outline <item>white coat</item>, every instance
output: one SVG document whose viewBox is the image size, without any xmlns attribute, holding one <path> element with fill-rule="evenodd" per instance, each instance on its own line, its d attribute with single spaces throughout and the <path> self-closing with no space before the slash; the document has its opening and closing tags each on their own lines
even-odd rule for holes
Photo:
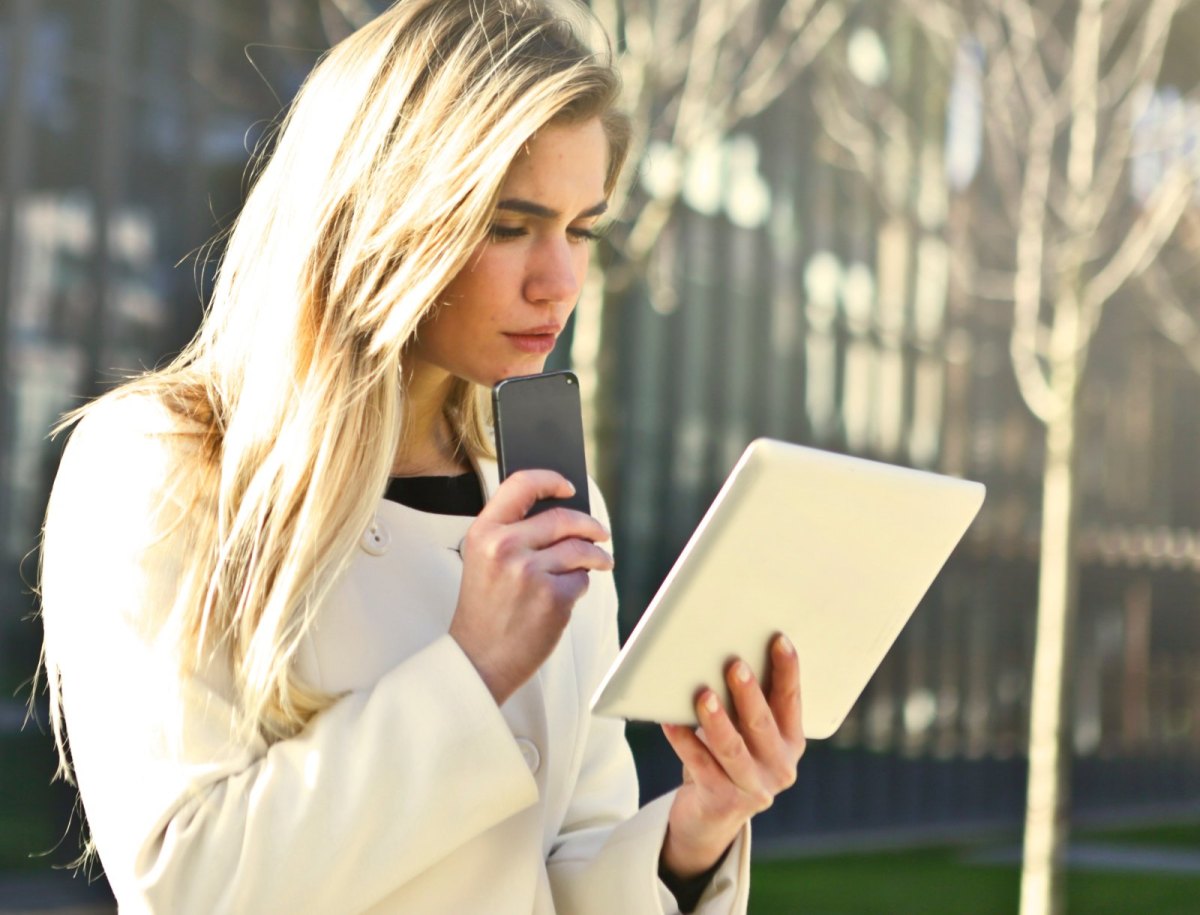
<svg viewBox="0 0 1200 915">
<path fill-rule="evenodd" d="M 339 577 L 300 650 L 298 671 L 305 682 L 342 697 L 294 738 L 273 743 L 233 738 L 230 673 L 221 663 L 182 676 L 172 634 L 162 623 L 180 585 L 180 559 L 187 547 L 187 521 L 172 512 L 179 492 L 174 419 L 146 399 L 124 398 L 90 413 L 72 435 L 53 489 L 43 545 L 43 605 L 47 663 L 60 671 L 72 759 L 91 834 L 122 911 L 184 913 L 655 913 L 675 911 L 675 901 L 656 876 L 671 794 L 637 811 L 636 775 L 621 723 L 590 716 L 588 699 L 617 650 L 616 599 L 611 573 L 595 573 L 557 648 L 531 681 L 499 708 L 448 630 L 462 570 L 456 549 L 472 519 L 428 514 L 383 500 L 347 571 Z M 748 893 L 749 833 L 742 832 L 697 909 L 706 914 L 744 912 Z M 477 467 L 490 495 L 497 485 L 494 463 Z M 592 487 L 593 511 L 607 524 L 602 498 Z"/>
</svg>

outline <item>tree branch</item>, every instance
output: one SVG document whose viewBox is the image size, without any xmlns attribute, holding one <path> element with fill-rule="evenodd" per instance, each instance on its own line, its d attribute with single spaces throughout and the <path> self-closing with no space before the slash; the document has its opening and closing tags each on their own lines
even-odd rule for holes
<svg viewBox="0 0 1200 915">
<path fill-rule="evenodd" d="M 759 113 L 775 100 L 831 41 L 844 24 L 848 14 L 847 9 L 841 2 L 827 2 L 809 20 L 809 15 L 818 0 L 799 0 L 787 3 L 778 16 L 775 25 L 747 65 L 741 82 L 742 87 L 731 109 L 731 121 L 737 121 Z"/>
<path fill-rule="evenodd" d="M 1101 94 L 1105 102 L 1114 107 L 1140 86 L 1155 83 L 1161 69 L 1168 37 L 1175 17 L 1183 6 L 1183 0 L 1153 0 L 1143 15 L 1137 55 L 1126 54 L 1116 61 L 1101 82 Z"/>
<path fill-rule="evenodd" d="M 1044 108 L 1035 119 L 1030 136 L 1030 154 L 1026 167 L 1020 202 L 1020 219 L 1017 236 L 1017 271 L 1014 281 L 1014 318 L 1010 344 L 1010 351 L 1020 392 L 1031 411 L 1047 425 L 1064 406 L 1055 395 L 1040 359 L 1040 343 L 1045 331 L 1040 319 L 1042 299 L 1046 209 L 1051 171 L 1051 160 L 1056 132 L 1053 112 Z"/>
<path fill-rule="evenodd" d="M 1098 102 L 1113 113 L 1107 142 L 1099 147 L 1095 175 L 1090 185 L 1086 200 L 1080 202 L 1081 231 L 1094 233 L 1115 199 L 1127 166 L 1134 136 L 1134 96 L 1132 91 L 1138 84 L 1153 85 L 1161 68 L 1165 54 L 1166 40 L 1174 17 L 1180 6 L 1180 0 L 1156 0 L 1145 17 L 1138 54 L 1130 57 L 1132 67 L 1122 68 L 1122 60 L 1118 60 L 1108 75 L 1101 80 L 1098 90 Z M 1110 81 L 1118 68 L 1124 70 L 1120 80 L 1124 85 L 1118 93 L 1113 93 L 1114 85 Z"/>
<path fill-rule="evenodd" d="M 1030 106 L 1037 106 L 1048 103 L 1056 94 L 1039 49 L 1041 40 L 1044 36 L 1034 18 L 1030 5 L 1024 0 L 996 0 L 997 11 L 1001 22 L 1007 25 L 1009 37 L 1008 46 L 1012 49 L 1015 74 Z"/>
<path fill-rule="evenodd" d="M 942 0 L 900 0 L 908 15 L 921 24 L 922 28 L 930 39 L 936 39 L 952 50 L 971 32 L 959 6 Z"/>
<path fill-rule="evenodd" d="M 827 81 L 820 81 L 814 88 L 811 100 L 820 122 L 829 138 L 848 153 L 862 176 L 873 176 L 876 170 L 878 145 L 876 135 L 863 121 L 851 114 L 850 108 L 845 99 L 844 90 L 832 89 Z M 836 75 L 827 77 L 836 81 Z"/>
<path fill-rule="evenodd" d="M 1156 262 L 1147 269 L 1140 279 L 1149 295 L 1137 297 L 1137 302 L 1148 315 L 1161 335 L 1180 348 L 1184 356 L 1195 371 L 1200 372 L 1200 322 L 1184 305 L 1180 299 L 1173 283 L 1160 263 Z"/>
<path fill-rule="evenodd" d="M 1196 175 L 1183 163 L 1172 168 L 1156 190 L 1142 216 L 1134 225 L 1116 252 L 1104 267 L 1084 285 L 1081 301 L 1085 332 L 1094 331 L 1106 303 L 1126 282 L 1144 272 L 1157 256 L 1173 233 L 1180 219 L 1192 201 L 1196 186 Z"/>
<path fill-rule="evenodd" d="M 700 0 L 696 23 L 692 31 L 687 57 L 688 63 L 683 85 L 679 94 L 671 140 L 673 146 L 688 150 L 708 131 L 715 127 L 709 115 L 709 93 L 714 69 L 709 65 L 715 58 L 733 15 L 742 15 L 749 0 L 735 0 L 736 6 L 732 9 L 726 7 L 723 0 Z"/>
</svg>

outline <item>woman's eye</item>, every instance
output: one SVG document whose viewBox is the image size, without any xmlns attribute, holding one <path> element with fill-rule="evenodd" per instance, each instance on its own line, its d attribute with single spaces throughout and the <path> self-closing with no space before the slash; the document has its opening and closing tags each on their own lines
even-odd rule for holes
<svg viewBox="0 0 1200 915">
<path fill-rule="evenodd" d="M 526 229 L 522 227 L 496 225 L 492 225 L 489 230 L 490 237 L 494 240 L 505 240 L 518 238 L 526 235 Z"/>
<path fill-rule="evenodd" d="M 599 230 L 591 228 L 573 227 L 568 230 L 568 234 L 574 239 L 581 242 L 589 242 L 598 240 L 603 236 L 603 232 Z"/>
</svg>

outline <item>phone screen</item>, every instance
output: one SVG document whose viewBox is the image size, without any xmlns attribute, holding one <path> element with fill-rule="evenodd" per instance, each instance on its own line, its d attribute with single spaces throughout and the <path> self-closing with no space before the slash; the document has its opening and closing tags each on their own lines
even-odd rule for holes
<svg viewBox="0 0 1200 915">
<path fill-rule="evenodd" d="M 568 370 L 506 379 L 493 387 L 493 412 L 500 481 L 522 469 L 550 469 L 562 474 L 575 485 L 575 495 L 568 499 L 550 499 L 537 501 L 528 514 L 532 515 L 553 507 L 567 507 L 590 514 L 590 507 L 579 386 L 576 376 Z"/>
</svg>

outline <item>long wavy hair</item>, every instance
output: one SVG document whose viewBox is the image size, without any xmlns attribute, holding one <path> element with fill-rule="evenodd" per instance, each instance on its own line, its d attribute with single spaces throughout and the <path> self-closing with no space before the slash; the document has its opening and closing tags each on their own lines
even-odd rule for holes
<svg viewBox="0 0 1200 915">
<path fill-rule="evenodd" d="M 615 108 L 620 82 L 586 8 L 571 0 L 402 0 L 324 55 L 290 108 L 229 236 L 204 322 L 191 344 L 166 368 L 142 375 L 67 416 L 59 429 L 74 423 L 105 399 L 141 394 L 165 404 L 196 446 L 180 450 L 179 478 L 194 482 L 180 601 L 171 613 L 185 665 L 222 650 L 231 668 L 242 722 L 271 741 L 294 734 L 333 699 L 297 679 L 293 659 L 329 589 L 370 523 L 405 429 L 404 350 L 443 291 L 487 235 L 497 197 L 509 165 L 540 127 L 601 118 L 610 146 L 607 188 L 611 191 L 628 147 L 629 122 Z M 486 400 L 475 386 L 460 379 L 446 405 L 447 420 L 467 455 L 488 453 Z M 65 765 L 58 672 L 47 659 L 53 725 Z"/>
</svg>

